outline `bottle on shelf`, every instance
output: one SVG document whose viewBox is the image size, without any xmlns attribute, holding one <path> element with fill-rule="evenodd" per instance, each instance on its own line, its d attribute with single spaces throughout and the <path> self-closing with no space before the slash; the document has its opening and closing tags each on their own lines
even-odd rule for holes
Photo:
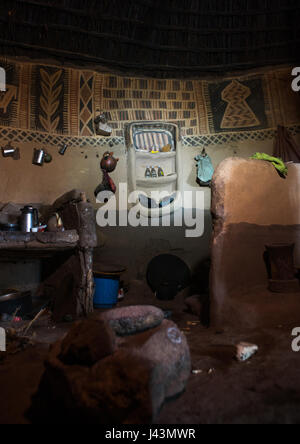
<svg viewBox="0 0 300 444">
<path fill-rule="evenodd" d="M 152 167 L 151 172 L 151 177 L 153 178 L 157 178 L 157 173 L 154 167 Z"/>
<path fill-rule="evenodd" d="M 164 177 L 165 175 L 163 169 L 160 167 L 158 167 L 158 177 Z"/>
<path fill-rule="evenodd" d="M 147 167 L 145 173 L 145 178 L 151 178 L 151 171 L 150 167 Z"/>
</svg>

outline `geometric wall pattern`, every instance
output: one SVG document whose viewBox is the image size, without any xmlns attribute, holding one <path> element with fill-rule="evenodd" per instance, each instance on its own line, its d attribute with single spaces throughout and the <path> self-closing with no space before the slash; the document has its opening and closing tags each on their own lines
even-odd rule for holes
<svg viewBox="0 0 300 444">
<path fill-rule="evenodd" d="M 77 146 L 89 145 L 100 146 L 107 143 L 108 139 L 95 134 L 94 119 L 99 112 L 103 111 L 107 113 L 110 125 L 113 129 L 112 140 L 121 143 L 124 136 L 124 127 L 126 123 L 139 120 L 151 120 L 177 123 L 180 127 L 183 140 L 186 145 L 214 143 L 218 144 L 233 140 L 259 140 L 273 136 L 278 123 L 297 130 L 300 123 L 300 95 L 292 91 L 291 86 L 292 78 L 291 74 L 292 68 L 285 67 L 213 80 L 165 80 L 127 77 L 106 73 L 30 63 L 21 63 L 10 59 L 0 60 L 0 65 L 6 69 L 7 79 L 7 91 L 0 94 L 0 135 L 6 139 L 15 136 L 18 140 L 49 141 L 68 141 Z"/>
</svg>

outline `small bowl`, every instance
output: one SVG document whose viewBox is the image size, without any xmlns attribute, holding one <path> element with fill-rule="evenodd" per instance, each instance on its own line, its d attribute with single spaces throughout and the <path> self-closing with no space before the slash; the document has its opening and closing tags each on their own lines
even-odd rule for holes
<svg viewBox="0 0 300 444">
<path fill-rule="evenodd" d="M 35 227 L 31 229 L 31 231 L 32 233 L 45 232 L 45 231 L 47 227 L 47 225 L 45 225 L 43 226 Z"/>
</svg>

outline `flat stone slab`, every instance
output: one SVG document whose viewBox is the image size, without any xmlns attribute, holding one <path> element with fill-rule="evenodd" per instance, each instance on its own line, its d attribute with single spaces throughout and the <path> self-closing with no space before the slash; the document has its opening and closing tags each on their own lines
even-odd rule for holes
<svg viewBox="0 0 300 444">
<path fill-rule="evenodd" d="M 118 336 L 127 336 L 148 330 L 158 326 L 164 321 L 164 314 L 162 310 L 153 306 L 129 306 L 127 307 L 118 308 L 96 315 L 96 319 L 103 320 L 109 323 L 110 326 Z"/>
</svg>

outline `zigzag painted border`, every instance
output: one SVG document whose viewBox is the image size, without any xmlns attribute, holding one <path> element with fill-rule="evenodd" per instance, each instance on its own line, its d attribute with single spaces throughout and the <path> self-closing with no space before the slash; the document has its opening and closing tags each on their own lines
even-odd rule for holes
<svg viewBox="0 0 300 444">
<path fill-rule="evenodd" d="M 117 145 L 125 143 L 125 137 L 113 137 L 109 138 L 101 137 L 86 137 L 70 136 L 51 134 L 48 133 L 28 130 L 0 127 L 0 139 L 17 143 L 28 143 L 46 145 L 56 146 L 58 147 L 64 144 L 71 146 L 80 148 L 93 147 L 99 147 L 106 146 L 110 144 Z"/>
<path fill-rule="evenodd" d="M 0 137 L 4 142 L 25 143 L 29 143 L 45 145 L 60 146 L 64 144 L 79 148 L 112 146 L 121 145 L 125 145 L 125 137 L 112 137 L 108 138 L 102 137 L 76 137 L 60 135 L 55 135 L 36 131 L 36 132 L 4 127 L 0 127 Z M 193 136 L 186 136 L 182 137 L 182 144 L 187 147 L 192 147 L 214 145 L 222 145 L 233 142 L 248 141 L 260 141 L 274 139 L 277 133 L 277 128 L 271 128 L 269 129 L 250 131 L 243 131 L 239 133 L 235 132 L 212 134 Z M 300 134 L 300 124 L 287 127 L 292 135 Z"/>
<path fill-rule="evenodd" d="M 235 132 L 213 134 L 207 135 L 203 135 L 187 137 L 182 137 L 183 145 L 188 146 L 196 146 L 223 145 L 228 143 L 244 141 L 259 141 L 270 140 L 275 138 L 277 134 L 277 128 L 266 129 L 253 131 L 246 131 L 234 133 Z M 300 134 L 300 125 L 295 125 L 287 127 L 293 136 Z"/>
</svg>

